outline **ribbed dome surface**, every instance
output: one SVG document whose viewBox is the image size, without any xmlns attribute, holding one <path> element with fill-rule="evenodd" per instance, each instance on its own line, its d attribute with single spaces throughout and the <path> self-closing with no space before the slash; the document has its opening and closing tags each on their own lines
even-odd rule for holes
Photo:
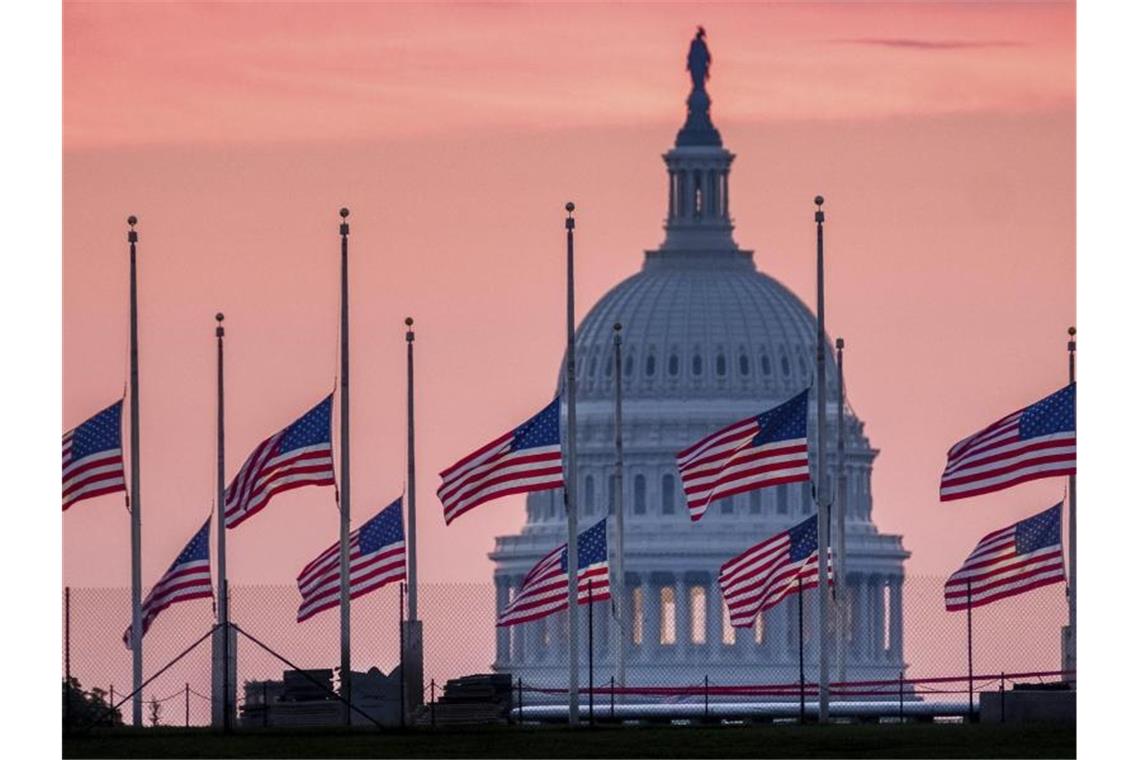
<svg viewBox="0 0 1140 760">
<path fill-rule="evenodd" d="M 749 396 L 777 402 L 814 383 L 816 317 L 794 293 L 771 277 L 757 270 L 748 251 L 710 251 L 706 252 L 649 252 L 642 271 L 623 281 L 603 296 L 580 324 L 576 340 L 579 399 L 612 396 L 614 322 L 622 323 L 624 389 L 630 398 L 713 397 Z M 828 386 L 833 386 L 833 357 L 828 343 Z"/>
</svg>

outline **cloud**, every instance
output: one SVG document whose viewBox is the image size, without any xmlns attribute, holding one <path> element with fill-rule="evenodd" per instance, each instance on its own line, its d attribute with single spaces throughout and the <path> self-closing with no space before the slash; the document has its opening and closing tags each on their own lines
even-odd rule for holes
<svg viewBox="0 0 1140 760">
<path fill-rule="evenodd" d="M 848 44 L 903 49 L 940 51 L 947 50 L 980 49 L 1020 47 L 1025 43 L 1007 40 L 977 41 L 971 40 L 934 40 L 911 38 L 852 38 L 831 40 L 834 44 Z"/>
</svg>

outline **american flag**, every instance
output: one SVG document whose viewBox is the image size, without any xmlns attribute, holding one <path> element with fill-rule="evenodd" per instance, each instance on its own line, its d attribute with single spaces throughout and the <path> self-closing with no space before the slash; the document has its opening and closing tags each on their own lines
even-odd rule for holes
<svg viewBox="0 0 1140 760">
<path fill-rule="evenodd" d="M 528 572 L 514 598 L 499 615 L 497 626 L 510 626 L 539 619 L 568 607 L 568 558 L 567 545 L 563 544 L 546 555 Z M 578 535 L 578 573 L 577 596 L 579 604 L 587 604 L 591 599 L 596 602 L 610 599 L 609 567 L 606 539 L 606 520 L 604 519 Z"/>
<path fill-rule="evenodd" d="M 961 568 L 951 575 L 944 587 L 946 609 L 951 612 L 980 606 L 1050 584 L 1065 582 L 1061 536 L 1062 505 L 1058 504 L 1045 511 L 985 536 L 967 558 Z"/>
<path fill-rule="evenodd" d="M 940 500 L 947 501 L 992 492 L 1035 479 L 1076 473 L 1076 449 L 1075 384 L 1071 384 L 1042 400 L 1009 415 L 951 447 L 940 485 Z"/>
<path fill-rule="evenodd" d="M 515 429 L 497 438 L 440 473 L 442 483 L 437 493 L 444 507 L 445 522 L 449 524 L 460 515 L 485 502 L 505 495 L 558 488 L 564 485 L 560 436 L 560 397 L 556 397 L 547 407 Z"/>
<path fill-rule="evenodd" d="M 62 438 L 62 508 L 65 512 L 70 506 L 79 501 L 101 495 L 126 490 L 121 439 L 121 416 L 123 403 L 121 399 L 64 434 Z"/>
<path fill-rule="evenodd" d="M 201 527 L 152 589 L 141 606 L 143 637 L 158 614 L 173 604 L 194 599 L 213 597 L 209 555 L 210 519 Z M 130 650 L 132 629 L 129 625 L 123 635 L 123 642 Z"/>
<path fill-rule="evenodd" d="M 736 627 L 752 627 L 759 613 L 776 605 L 787 596 L 798 592 L 802 578 L 804 591 L 818 586 L 818 547 L 817 516 L 813 515 L 802 522 L 763 541 L 722 565 L 718 581 L 723 597 L 729 609 L 731 626 Z M 831 567 L 829 550 L 828 576 L 831 583 Z"/>
<path fill-rule="evenodd" d="M 808 391 L 806 390 L 784 403 L 758 415 L 737 422 L 699 441 L 676 455 L 679 472 L 691 520 L 696 521 L 702 517 L 711 502 L 717 499 L 769 486 L 809 480 L 810 476 L 807 448 L 807 421 Z"/>
<path fill-rule="evenodd" d="M 406 577 L 405 566 L 405 542 L 401 497 L 349 535 L 349 595 L 353 599 L 392 582 L 403 581 Z M 324 610 L 340 605 L 340 542 L 338 541 L 306 566 L 298 576 L 297 581 L 302 598 L 297 617 L 299 623 Z"/>
<path fill-rule="evenodd" d="M 332 394 L 287 427 L 259 444 L 226 489 L 225 496 L 225 528 L 232 529 L 265 507 L 272 496 L 281 492 L 308 485 L 323 486 L 336 484 L 331 443 L 331 416 Z"/>
</svg>

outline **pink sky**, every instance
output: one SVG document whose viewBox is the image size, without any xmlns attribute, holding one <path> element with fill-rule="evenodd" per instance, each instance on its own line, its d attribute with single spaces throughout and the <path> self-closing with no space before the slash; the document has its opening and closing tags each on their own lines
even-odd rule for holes
<svg viewBox="0 0 1140 760">
<path fill-rule="evenodd" d="M 214 491 L 214 311 L 227 313 L 227 476 L 232 475 L 251 448 L 332 389 L 336 367 L 338 207 L 352 207 L 353 512 L 367 518 L 401 491 L 404 475 L 403 316 L 417 318 L 420 569 L 424 580 L 490 580 L 492 539 L 523 524 L 522 497 L 494 502 L 445 529 L 435 493 L 438 471 L 539 407 L 552 394 L 562 347 L 563 202 L 578 204 L 579 317 L 661 241 L 666 186 L 661 158 L 684 118 L 684 52 L 697 22 L 707 27 L 712 55 L 713 117 L 736 159 L 732 180 L 737 242 L 756 251 L 756 263 L 813 305 L 813 195 L 828 197 L 828 332 L 846 337 L 849 397 L 879 455 L 873 483 L 875 518 L 882 531 L 903 533 L 911 574 L 946 574 L 983 534 L 1061 499 L 1063 480 L 1042 481 L 966 502 L 939 504 L 936 489 L 947 447 L 958 438 L 1065 383 L 1065 331 L 1075 315 L 1074 10 L 1072 4 L 661 6 L 471 6 L 64 3 L 64 428 L 74 425 L 121 393 L 126 375 L 126 215 L 140 216 L 144 584 L 152 583 L 208 513 Z M 336 538 L 337 519 L 330 488 L 285 494 L 228 538 L 231 583 L 291 583 L 300 567 Z M 76 585 L 128 585 L 128 517 L 119 494 L 79 504 L 63 517 L 64 581 Z"/>
</svg>

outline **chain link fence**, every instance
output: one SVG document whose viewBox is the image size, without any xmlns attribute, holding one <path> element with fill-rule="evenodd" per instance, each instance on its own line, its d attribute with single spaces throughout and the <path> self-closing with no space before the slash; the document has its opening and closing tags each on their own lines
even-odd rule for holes
<svg viewBox="0 0 1140 760">
<path fill-rule="evenodd" d="M 771 657 L 764 634 L 739 629 L 718 642 L 701 637 L 694 622 L 665 609 L 654 626 L 631 620 L 631 643 L 627 645 L 628 685 L 646 690 L 642 698 L 662 702 L 699 701 L 707 680 L 719 700 L 794 698 L 798 663 L 787 661 L 788 641 Z M 524 701 L 566 699 L 567 670 L 551 631 L 557 631 L 557 618 L 548 619 L 541 635 L 507 632 L 506 637 L 528 635 L 547 646 L 547 656 L 513 661 L 503 658 L 503 644 L 496 630 L 496 589 L 492 583 L 433 583 L 419 586 L 419 606 L 423 629 L 425 703 L 434 683 L 437 696 L 450 678 L 498 669 L 525 680 Z M 1054 673 L 1061 668 L 1061 628 L 1068 621 L 1064 585 L 1055 585 L 973 610 L 973 666 L 975 691 L 998 688 L 997 674 Z M 963 680 L 935 681 L 967 675 L 967 614 L 945 612 L 942 596 L 943 578 L 907 577 L 902 588 L 902 641 L 891 642 L 888 622 L 876 640 L 887 650 L 898 644 L 908 699 L 966 699 L 967 685 Z M 114 705 L 131 691 L 131 655 L 121 639 L 131 616 L 128 588 L 74 588 L 70 588 L 70 624 L 63 658 L 78 689 L 72 700 L 97 698 Z M 340 661 L 339 613 L 330 609 L 301 624 L 295 621 L 300 596 L 293 586 L 231 586 L 231 620 L 301 669 L 336 669 Z M 209 637 L 143 689 L 143 718 L 146 725 L 197 726 L 211 724 L 211 642 Z M 352 602 L 352 670 L 390 673 L 399 663 L 401 605 L 398 586 L 388 586 Z M 217 624 L 210 600 L 195 600 L 168 608 L 159 615 L 144 638 L 144 679 L 153 676 Z M 236 650 L 236 710 L 265 699 L 265 682 L 280 681 L 287 666 L 240 634 Z M 594 604 L 596 704 L 607 705 L 611 697 L 605 690 L 614 674 L 609 602 Z M 868 671 L 854 659 L 849 664 L 848 681 L 868 680 L 866 674 L 891 672 L 881 681 L 899 678 L 891 659 Z M 898 694 L 897 686 L 847 686 L 852 699 L 880 693 Z M 587 617 L 583 606 L 580 685 L 588 684 Z M 805 651 L 805 676 L 809 685 L 818 679 L 818 649 Z M 130 701 L 119 708 L 125 723 L 131 723 Z M 1057 675 L 1040 675 L 1020 680 L 1057 680 Z M 793 596 L 781 603 L 795 610 L 798 600 Z"/>
</svg>

